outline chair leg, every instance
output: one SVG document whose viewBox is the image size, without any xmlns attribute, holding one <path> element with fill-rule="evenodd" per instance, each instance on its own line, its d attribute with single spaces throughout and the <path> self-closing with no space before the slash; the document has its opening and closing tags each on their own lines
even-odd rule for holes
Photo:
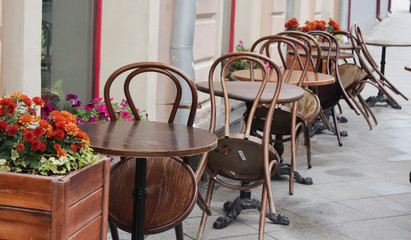
<svg viewBox="0 0 411 240">
<path fill-rule="evenodd" d="M 311 148 L 310 131 L 310 127 L 309 125 L 305 127 L 304 135 L 306 144 L 307 160 L 307 162 L 308 168 L 312 168 L 312 163 L 311 152 Z"/>
<path fill-rule="evenodd" d="M 259 230 L 259 235 L 258 239 L 261 240 L 265 239 L 264 238 L 265 226 L 265 221 L 267 209 L 267 187 L 265 183 L 264 182 L 262 190 L 261 207 L 260 211 Z"/>
<path fill-rule="evenodd" d="M 109 220 L 108 221 L 108 222 L 110 230 L 111 235 L 113 240 L 119 240 L 119 236 L 117 227 Z"/>
<path fill-rule="evenodd" d="M 343 145 L 341 140 L 341 136 L 339 130 L 337 118 L 336 114 L 334 110 L 334 108 L 333 108 L 330 110 L 333 118 L 335 130 L 336 133 L 339 146 L 342 146 Z"/>
<path fill-rule="evenodd" d="M 180 224 L 175 227 L 175 231 L 176 237 L 177 240 L 183 240 L 184 238 L 183 230 L 183 226 L 181 222 Z"/>
<path fill-rule="evenodd" d="M 370 114 L 374 121 L 375 125 L 379 124 L 378 123 L 378 122 L 373 112 L 366 102 L 361 95 L 358 95 L 358 97 L 360 100 L 364 108 L 367 112 L 368 113 Z"/>
<path fill-rule="evenodd" d="M 201 219 L 197 237 L 197 240 L 201 240 L 204 234 L 205 227 L 207 220 L 207 216 L 208 218 L 206 211 L 203 211 Z M 213 191 L 215 184 L 215 180 L 213 180 L 211 176 L 210 176 L 207 193 L 205 203 L 206 201 L 206 206 L 209 207 L 211 202 Z"/>
<path fill-rule="evenodd" d="M 373 128 L 368 116 L 367 109 L 364 109 L 364 105 L 363 104 L 358 102 L 352 94 L 348 92 L 348 94 L 354 103 L 360 111 L 363 116 L 365 119 L 371 131 Z M 360 101 L 362 97 L 361 97 L 358 92 L 357 96 Z"/>
</svg>

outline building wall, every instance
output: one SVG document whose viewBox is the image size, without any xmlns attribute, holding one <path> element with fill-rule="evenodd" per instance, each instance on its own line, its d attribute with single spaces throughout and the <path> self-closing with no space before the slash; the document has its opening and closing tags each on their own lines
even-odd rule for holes
<svg viewBox="0 0 411 240">
<path fill-rule="evenodd" d="M 114 71 L 123 66 L 131 63 L 147 61 L 158 61 L 158 46 L 160 11 L 159 4 L 159 0 L 124 0 L 120 1 L 103 1 L 102 19 L 101 66 L 100 89 L 100 95 L 103 95 L 104 84 L 108 78 Z M 131 85 L 132 93 L 138 108 L 147 110 L 151 120 L 156 120 L 156 108 L 157 82 L 153 75 L 146 75 L 144 79 L 138 80 L 138 84 L 134 81 Z M 113 89 L 112 94 L 115 99 L 122 99 L 124 95 L 122 91 L 122 81 L 116 81 L 113 85 Z"/>
<path fill-rule="evenodd" d="M 2 11 L 3 23 L 2 32 L 3 32 L 1 72 L 2 78 L 2 93 L 11 94 L 14 92 L 21 92 L 30 96 L 40 96 L 41 90 L 40 65 L 41 57 L 41 0 L 2 0 Z"/>
</svg>

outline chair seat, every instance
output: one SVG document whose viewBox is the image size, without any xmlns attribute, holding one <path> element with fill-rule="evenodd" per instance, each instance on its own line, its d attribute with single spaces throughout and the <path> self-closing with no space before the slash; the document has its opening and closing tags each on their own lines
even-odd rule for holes
<svg viewBox="0 0 411 240">
<path fill-rule="evenodd" d="M 219 140 L 216 149 L 210 152 L 208 161 L 209 167 L 212 171 L 215 167 L 219 170 L 218 174 L 231 179 L 246 181 L 257 181 L 264 178 L 264 167 L 262 143 L 262 139 L 252 136 L 247 139 L 244 138 L 244 134 L 232 133 L 228 137 L 224 137 L 224 135 L 218 135 Z M 278 155 L 272 146 L 269 146 L 269 157 L 270 161 L 278 159 Z M 277 169 L 273 169 L 272 174 L 275 174 Z"/>
<path fill-rule="evenodd" d="M 197 186 L 194 174 L 190 167 L 181 160 L 173 158 L 149 158 L 147 161 L 147 186 L 148 194 L 146 200 L 144 234 L 153 234 L 171 229 L 182 222 L 190 213 L 197 199 Z M 111 222 L 121 229 L 128 232 L 132 231 L 133 200 L 132 193 L 134 185 L 135 173 L 135 158 L 128 158 L 114 165 L 111 170 L 110 187 L 109 217 Z"/>
<path fill-rule="evenodd" d="M 364 72 L 359 66 L 355 64 L 347 63 L 348 64 L 343 64 L 339 66 L 339 73 L 341 82 L 344 88 L 352 94 L 353 94 L 355 90 L 357 92 L 361 92 L 364 87 L 365 87 L 365 83 L 362 83 L 357 86 L 352 85 L 355 81 L 359 79 L 364 73 Z M 333 71 L 332 75 L 335 76 L 335 74 Z"/>
</svg>

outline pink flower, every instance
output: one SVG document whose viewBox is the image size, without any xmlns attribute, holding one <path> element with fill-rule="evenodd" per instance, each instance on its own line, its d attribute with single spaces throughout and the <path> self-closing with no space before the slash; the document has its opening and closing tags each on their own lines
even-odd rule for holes
<svg viewBox="0 0 411 240">
<path fill-rule="evenodd" d="M 86 105 L 85 104 L 84 109 L 89 111 L 90 110 L 94 109 L 95 108 L 94 104 L 90 104 L 92 103 Z"/>
<path fill-rule="evenodd" d="M 244 43 L 244 42 L 240 40 L 239 41 L 239 42 L 242 46 Z"/>
<path fill-rule="evenodd" d="M 97 103 L 102 101 L 103 100 L 102 96 L 101 98 L 95 98 L 92 100 L 91 101 L 92 103 L 97 104 Z"/>
<path fill-rule="evenodd" d="M 130 121 L 130 114 L 127 112 L 122 112 L 122 116 L 126 121 Z"/>
</svg>

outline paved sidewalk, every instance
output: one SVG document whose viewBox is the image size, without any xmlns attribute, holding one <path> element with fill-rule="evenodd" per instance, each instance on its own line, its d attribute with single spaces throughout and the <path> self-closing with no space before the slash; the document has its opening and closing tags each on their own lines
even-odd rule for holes
<svg viewBox="0 0 411 240">
<path fill-rule="evenodd" d="M 327 239 L 411 239 L 411 185 L 408 180 L 411 169 L 411 101 L 406 101 L 399 96 L 394 95 L 403 108 L 399 111 L 384 104 L 377 104 L 372 108 L 379 122 L 371 131 L 362 116 L 358 116 L 343 103 L 343 114 L 349 122 L 340 124 L 340 129 L 348 131 L 348 136 L 343 138 L 343 146 L 339 147 L 335 136 L 326 131 L 312 138 L 312 147 L 313 169 L 307 169 L 305 147 L 301 143 L 299 147 L 297 168 L 302 175 L 312 177 L 315 184 L 306 186 L 296 183 L 293 196 L 288 195 L 288 176 L 273 182 L 277 212 L 284 214 L 290 218 L 291 224 L 287 226 L 271 224 L 267 219 L 265 230 L 265 239 L 291 240 L 296 239 L 312 240 Z M 224 214 L 223 205 L 226 200 L 233 200 L 240 192 L 220 187 L 215 191 L 212 203 L 213 215 L 208 218 L 204 239 L 257 239 L 259 213 L 255 210 L 246 210 L 225 229 L 217 230 L 212 227 L 214 220 Z M 405 65 L 411 65 L 411 47 L 407 48 L 392 47 L 387 49 L 386 77 L 406 95 L 411 98 L 411 72 L 403 70 Z M 411 13 L 400 12 L 383 21 L 370 31 L 363 33 L 368 38 L 411 41 Z M 185 239 L 195 239 L 201 215 L 200 208 L 196 207 L 184 223 Z M 164 233 L 147 237 L 149 239 L 175 239 L 174 229 Z M 379 62 L 381 49 L 377 47 L 369 47 L 375 59 Z M 376 95 L 376 88 L 366 88 L 363 97 Z M 253 196 L 260 200 L 261 187 L 253 191 Z M 130 234 L 123 233 L 120 239 L 130 239 Z M 289 161 L 288 148 L 286 144 L 285 161 Z"/>
</svg>

